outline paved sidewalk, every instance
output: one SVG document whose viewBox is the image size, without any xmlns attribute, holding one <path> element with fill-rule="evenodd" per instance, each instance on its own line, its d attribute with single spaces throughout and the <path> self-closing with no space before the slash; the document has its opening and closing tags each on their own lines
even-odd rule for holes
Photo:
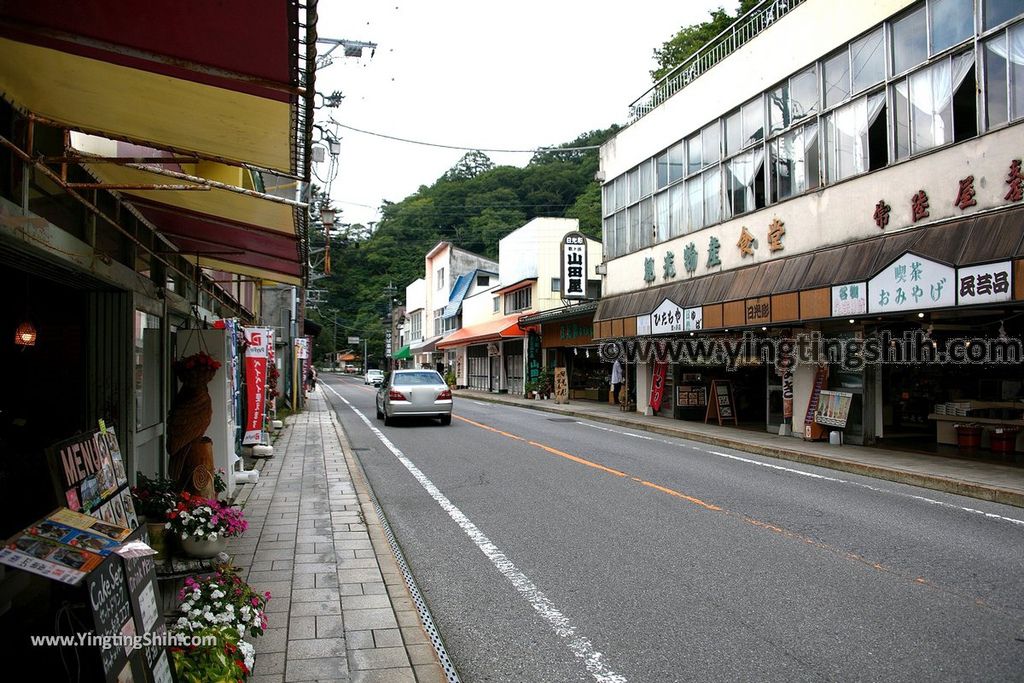
<svg viewBox="0 0 1024 683">
<path fill-rule="evenodd" d="M 276 444 L 274 457 L 265 460 L 258 484 L 243 486 L 235 502 L 243 505 L 250 529 L 239 539 L 231 539 L 228 550 L 255 589 L 273 594 L 268 604 L 269 629 L 257 639 L 253 683 L 305 681 L 413 683 L 445 681 L 444 676 L 368 496 L 365 481 L 340 428 L 320 391 L 312 392 L 304 413 L 291 417 Z"/>
<path fill-rule="evenodd" d="M 1024 467 L 967 459 L 848 445 L 835 446 L 820 442 L 806 442 L 799 438 L 779 436 L 760 432 L 645 415 L 635 412 L 621 412 L 617 406 L 589 401 L 575 401 L 568 404 L 557 404 L 552 400 L 531 400 L 510 395 L 463 389 L 456 391 L 456 410 L 459 397 L 523 407 L 693 440 L 762 455 L 804 463 L 1016 506 L 1024 508 Z"/>
</svg>

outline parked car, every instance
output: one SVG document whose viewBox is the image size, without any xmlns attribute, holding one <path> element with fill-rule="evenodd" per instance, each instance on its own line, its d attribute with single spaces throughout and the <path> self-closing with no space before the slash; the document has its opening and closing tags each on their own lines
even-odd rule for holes
<svg viewBox="0 0 1024 683">
<path fill-rule="evenodd" d="M 384 379 L 384 374 L 382 370 L 376 369 L 369 369 L 364 376 L 364 385 L 368 385 L 371 384 L 375 386 L 380 386 Z"/>
<path fill-rule="evenodd" d="M 376 397 L 376 418 L 384 420 L 385 425 L 391 425 L 396 417 L 438 417 L 442 425 L 451 425 L 453 402 L 451 390 L 439 373 L 433 370 L 417 369 L 394 370 L 381 385 Z"/>
</svg>

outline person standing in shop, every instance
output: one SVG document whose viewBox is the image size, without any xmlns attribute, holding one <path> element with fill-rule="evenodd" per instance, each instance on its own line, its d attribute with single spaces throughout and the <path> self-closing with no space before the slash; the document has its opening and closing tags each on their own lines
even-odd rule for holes
<svg viewBox="0 0 1024 683">
<path fill-rule="evenodd" d="M 613 396 L 613 402 L 617 404 L 620 399 L 620 391 L 623 380 L 623 370 L 620 359 L 616 359 L 613 364 L 611 375 L 611 381 Z"/>
</svg>

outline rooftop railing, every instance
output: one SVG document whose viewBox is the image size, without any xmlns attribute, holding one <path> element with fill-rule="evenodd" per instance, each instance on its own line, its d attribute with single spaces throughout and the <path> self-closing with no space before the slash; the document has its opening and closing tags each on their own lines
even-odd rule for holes
<svg viewBox="0 0 1024 683">
<path fill-rule="evenodd" d="M 629 123 L 634 123 L 653 110 L 756 36 L 806 0 L 765 0 L 735 21 L 732 25 L 702 47 L 654 85 L 629 106 Z"/>
</svg>

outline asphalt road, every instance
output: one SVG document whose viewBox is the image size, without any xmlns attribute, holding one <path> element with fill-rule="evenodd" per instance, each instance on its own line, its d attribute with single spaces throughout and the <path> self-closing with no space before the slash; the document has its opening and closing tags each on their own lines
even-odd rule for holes
<svg viewBox="0 0 1024 683">
<path fill-rule="evenodd" d="M 422 420 L 388 427 L 374 417 L 374 393 L 358 379 L 324 375 L 325 389 L 400 544 L 451 657 L 464 681 L 945 681 L 1024 680 L 1024 510 L 606 425 L 458 398 L 452 426 Z"/>
</svg>

